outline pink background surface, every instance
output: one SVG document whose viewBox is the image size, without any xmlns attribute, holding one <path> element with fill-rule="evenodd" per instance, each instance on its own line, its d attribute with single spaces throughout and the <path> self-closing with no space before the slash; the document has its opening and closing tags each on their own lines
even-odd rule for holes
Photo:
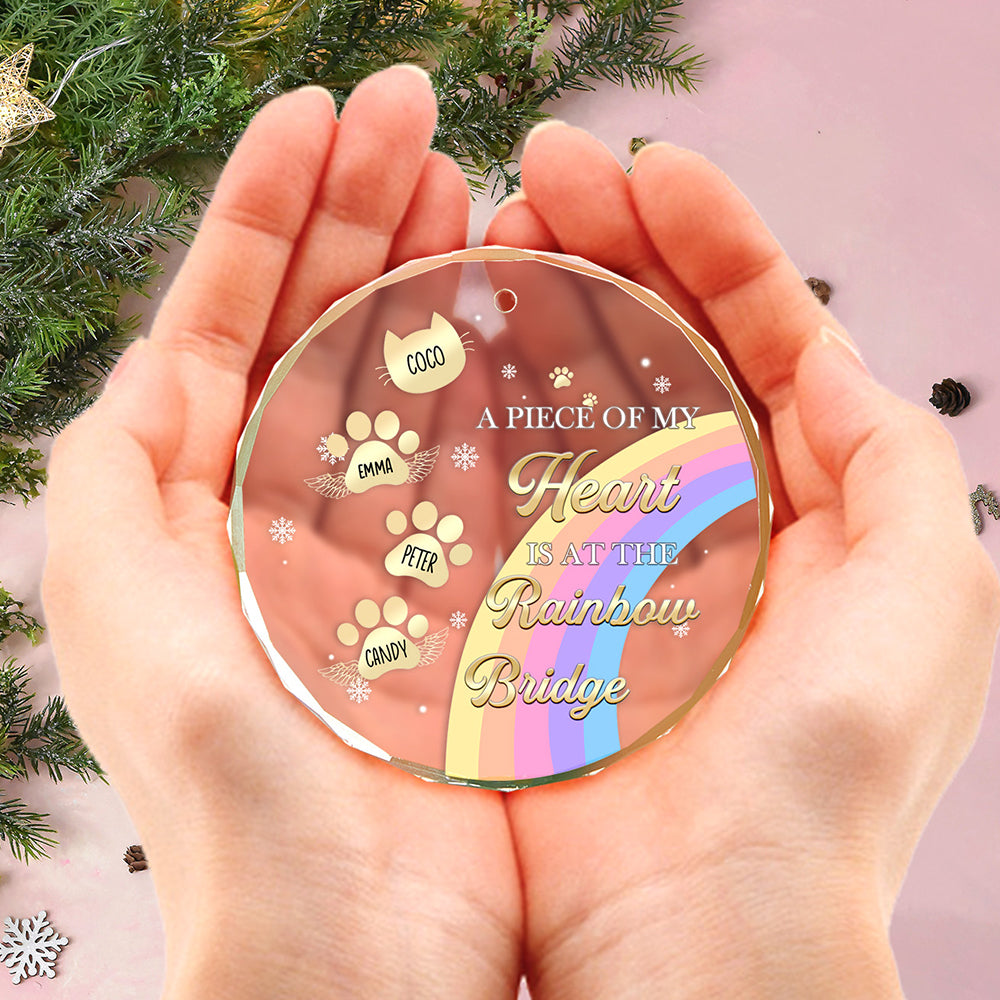
<svg viewBox="0 0 1000 1000">
<path fill-rule="evenodd" d="M 1000 39 L 1000 7 L 984 2 L 944 6 L 931 0 L 845 0 L 838 4 L 805 0 L 690 0 L 682 35 L 711 57 L 699 94 L 674 98 L 601 86 L 596 94 L 575 95 L 552 107 L 552 114 L 594 131 L 627 163 L 630 136 L 666 139 L 700 150 L 720 164 L 748 194 L 805 275 L 825 277 L 835 288 L 832 309 L 852 332 L 875 375 L 907 399 L 924 404 L 932 383 L 948 375 L 967 382 L 975 401 L 969 411 L 946 423 L 959 445 L 971 491 L 980 482 L 1000 492 L 1000 454 L 993 441 L 1000 413 L 995 285 L 995 233 L 1000 213 L 997 44 Z M 113 788 L 68 780 L 59 787 L 38 779 L 22 790 L 33 807 L 52 814 L 62 841 L 50 860 L 22 867 L 0 850 L 0 915 L 27 916 L 43 908 L 70 942 L 59 959 L 57 979 L 24 981 L 16 995 L 91 1000 L 125 1000 L 158 996 L 163 972 L 161 926 L 151 880 L 146 874 L 128 875 L 120 855 L 137 836 Z M 976 748 L 945 797 L 918 848 L 895 915 L 891 934 L 909 1000 L 970 1000 L 1000 995 L 1000 854 L 997 833 L 1000 816 L 1000 700 L 993 694 Z M 43 503 L 28 507 L 0 509 L 0 580 L 40 615 L 37 593 L 44 552 Z M 40 696 L 57 690 L 58 680 L 47 644 L 33 650 L 12 643 L 7 650 L 31 663 Z M 1000 553 L 1000 524 L 987 517 L 981 539 L 995 561 Z M 470 238 L 478 242 L 491 208 L 478 205 Z M 898 505 L 933 504 L 933 497 L 902 496 Z M 14 990 L 0 974 L 0 995 Z M 182 251 L 166 262 L 172 271 Z"/>
</svg>

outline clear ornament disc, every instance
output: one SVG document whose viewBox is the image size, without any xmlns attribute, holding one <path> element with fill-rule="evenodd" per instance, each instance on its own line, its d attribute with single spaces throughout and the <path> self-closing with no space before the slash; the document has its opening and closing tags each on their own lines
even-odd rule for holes
<svg viewBox="0 0 1000 1000">
<path fill-rule="evenodd" d="M 772 512 L 761 445 L 751 413 L 716 351 L 655 293 L 577 257 L 488 246 L 412 261 L 337 301 L 275 365 L 239 443 L 229 524 L 245 613 L 285 686 L 349 745 L 428 779 L 508 789 L 588 774 L 667 733 L 726 670 L 749 624 L 763 587 Z"/>
</svg>

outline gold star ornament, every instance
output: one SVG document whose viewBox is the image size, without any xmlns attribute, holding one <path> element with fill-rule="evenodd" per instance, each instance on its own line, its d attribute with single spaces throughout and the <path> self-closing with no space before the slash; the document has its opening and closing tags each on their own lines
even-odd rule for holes
<svg viewBox="0 0 1000 1000">
<path fill-rule="evenodd" d="M 0 63 L 0 156 L 5 147 L 25 140 L 43 122 L 53 119 L 55 115 L 48 107 L 28 92 L 26 88 L 29 67 L 33 52 L 33 45 L 28 44 Z"/>
</svg>

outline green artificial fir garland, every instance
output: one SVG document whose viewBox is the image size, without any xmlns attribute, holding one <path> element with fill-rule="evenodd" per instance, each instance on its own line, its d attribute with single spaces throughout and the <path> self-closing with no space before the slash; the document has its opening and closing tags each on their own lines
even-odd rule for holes
<svg viewBox="0 0 1000 1000">
<path fill-rule="evenodd" d="M 101 769 L 80 739 L 61 696 L 50 698 L 39 712 L 32 712 L 33 696 L 28 690 L 28 669 L 10 657 L 0 664 L 0 781 L 23 780 L 45 768 L 52 780 L 61 781 L 63 769 L 84 778 L 102 777 Z M 47 822 L 47 815 L 34 812 L 19 798 L 0 794 L 0 841 L 5 842 L 15 858 L 26 861 L 47 856 L 47 849 L 55 845 L 54 830 Z M 43 629 L 4 588 L 0 585 L 0 645 L 14 634 L 23 635 L 36 645 Z"/>
<path fill-rule="evenodd" d="M 673 38 L 682 0 L 552 0 L 380 0 L 87 0 L 0 0 L 0 62 L 33 45 L 26 91 L 55 114 L 0 150 L 0 501 L 30 500 L 44 481 L 41 452 L 29 445 L 36 436 L 55 433 L 85 408 L 139 322 L 117 314 L 123 291 L 143 291 L 159 269 L 152 254 L 191 236 L 198 213 L 209 198 L 213 176 L 258 108 L 272 96 L 299 85 L 318 84 L 330 90 L 340 106 L 363 78 L 397 61 L 417 62 L 429 69 L 440 106 L 433 146 L 461 163 L 473 188 L 506 196 L 520 184 L 511 151 L 527 130 L 547 115 L 542 105 L 568 91 L 593 89 L 596 80 L 690 91 L 697 79 L 702 58 Z M 0 737 L 14 748 L 17 732 L 62 733 L 62 708 L 26 716 L 23 668 L 7 662 L 0 691 L 0 717 L 14 727 Z M 41 819 L 0 802 L 0 833 L 19 857 L 39 856 L 51 831 L 33 840 L 25 831 Z M 9 764 L 0 777 L 23 777 L 26 768 Z M 80 773 L 98 773 L 90 757 Z M 34 758 L 9 749 L 22 764 Z"/>
<path fill-rule="evenodd" d="M 121 292 L 143 289 L 158 269 L 150 253 L 190 234 L 195 214 L 208 198 L 210 183 L 200 168 L 223 161 L 257 108 L 275 93 L 309 83 L 328 87 L 341 105 L 360 79 L 396 61 L 414 60 L 430 67 L 441 110 L 434 145 L 457 159 L 481 189 L 491 178 L 494 192 L 511 193 L 519 181 L 509 155 L 528 127 L 544 118 L 542 103 L 569 90 L 591 88 L 596 79 L 690 89 L 701 62 L 688 46 L 669 43 L 681 0 L 557 2 L 487 0 L 475 7 L 452 0 L 333 0 L 329 2 L 218 0 L 24 0 L 0 15 L 0 58 L 33 43 L 32 92 L 45 101 L 59 89 L 55 120 L 42 126 L 30 142 L 8 148 L 0 159 L 0 433 L 14 441 L 56 431 L 81 411 L 127 341 L 137 319 L 116 316 Z M 9 460 L 0 465 L 0 494 L 24 488 L 26 466 Z M 137 203 L 123 195 L 122 185 L 138 179 L 152 185 L 153 195 Z M 77 59 L 112 45 L 81 64 L 64 80 Z"/>
</svg>

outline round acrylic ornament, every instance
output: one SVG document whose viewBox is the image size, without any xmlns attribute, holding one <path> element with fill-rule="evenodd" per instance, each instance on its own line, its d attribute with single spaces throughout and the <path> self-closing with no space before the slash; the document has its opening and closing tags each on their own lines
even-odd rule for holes
<svg viewBox="0 0 1000 1000">
<path fill-rule="evenodd" d="M 488 246 L 411 262 L 335 302 L 275 366 L 240 441 L 229 527 L 245 612 L 286 687 L 349 744 L 428 779 L 512 789 L 587 774 L 666 733 L 726 669 L 755 609 L 763 584 L 771 511 L 761 446 L 752 416 L 716 352 L 665 303 L 650 291 L 577 257 Z"/>
</svg>

